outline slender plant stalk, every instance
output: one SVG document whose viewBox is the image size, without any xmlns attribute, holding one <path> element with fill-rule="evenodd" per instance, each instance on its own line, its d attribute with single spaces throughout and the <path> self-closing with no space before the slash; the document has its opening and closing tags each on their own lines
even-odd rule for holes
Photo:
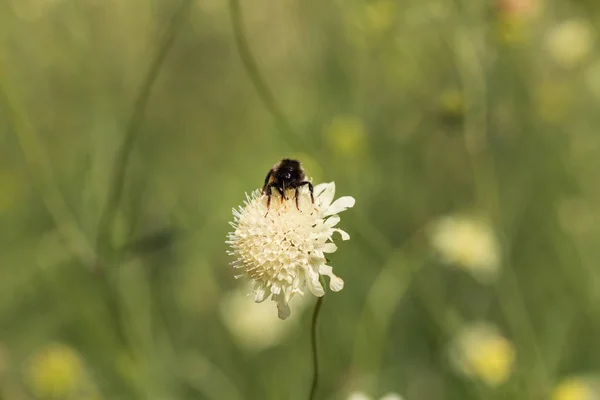
<svg viewBox="0 0 600 400">
<path fill-rule="evenodd" d="M 63 240 L 69 252 L 85 266 L 92 266 L 94 259 L 94 251 L 86 236 L 80 227 L 75 217 L 69 208 L 60 190 L 55 178 L 51 161 L 51 157 L 38 133 L 29 119 L 26 112 L 9 86 L 8 77 L 4 75 L 3 66 L 0 62 L 0 110 L 7 117 L 8 125 L 17 138 L 30 174 L 33 178 L 42 199 L 53 220 L 57 231 Z"/>
<path fill-rule="evenodd" d="M 96 249 L 99 254 L 104 255 L 108 252 L 114 252 L 111 241 L 112 228 L 122 197 L 125 185 L 127 169 L 131 155 L 142 125 L 145 113 L 152 89 L 161 68 L 179 32 L 188 7 L 192 0 L 183 0 L 179 7 L 173 15 L 164 35 L 162 42 L 157 51 L 147 72 L 134 105 L 125 136 L 116 157 L 113 174 L 104 208 L 99 221 Z"/>
<path fill-rule="evenodd" d="M 314 310 L 312 318 L 311 331 L 311 346 L 313 366 L 313 378 L 309 398 L 309 400 L 314 400 L 316 393 L 318 385 L 319 377 L 318 356 L 317 335 L 317 324 L 324 297 L 323 295 L 317 299 Z"/>
<path fill-rule="evenodd" d="M 260 99 L 268 111 L 275 120 L 278 126 L 283 132 L 287 133 L 286 139 L 293 148 L 307 149 L 306 139 L 296 132 L 292 127 L 288 119 L 282 110 L 278 107 L 278 102 L 269 86 L 262 75 L 257 62 L 251 51 L 245 34 L 241 8 L 239 0 L 229 0 L 229 6 L 230 16 L 234 34 L 236 46 L 243 65 Z"/>
</svg>

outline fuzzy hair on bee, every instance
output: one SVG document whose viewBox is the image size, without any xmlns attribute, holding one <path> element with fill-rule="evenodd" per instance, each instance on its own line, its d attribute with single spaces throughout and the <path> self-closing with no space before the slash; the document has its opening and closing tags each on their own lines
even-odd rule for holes
<svg viewBox="0 0 600 400">
<path fill-rule="evenodd" d="M 296 207 L 299 211 L 299 189 L 303 186 L 308 186 L 312 203 L 314 204 L 313 186 L 312 183 L 306 180 L 306 176 L 300 162 L 292 159 L 282 159 L 270 169 L 265 179 L 262 194 L 267 196 L 267 209 L 269 209 L 273 192 L 271 191 L 274 189 L 281 195 L 282 201 L 288 200 L 285 193 L 289 189 L 295 189 L 294 195 Z"/>
</svg>

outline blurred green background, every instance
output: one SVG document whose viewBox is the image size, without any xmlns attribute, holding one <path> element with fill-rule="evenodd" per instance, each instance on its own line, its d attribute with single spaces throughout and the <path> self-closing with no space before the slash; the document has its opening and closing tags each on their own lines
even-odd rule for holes
<svg viewBox="0 0 600 400">
<path fill-rule="evenodd" d="M 307 399 L 312 375 L 309 327 L 313 296 L 294 306 L 292 319 L 279 321 L 273 303 L 255 305 L 240 281 L 234 280 L 225 242 L 232 211 L 250 191 L 260 187 L 269 168 L 283 156 L 300 158 L 315 183 L 336 181 L 337 196 L 354 195 L 357 206 L 343 214 L 340 227 L 352 235 L 331 258 L 334 271 L 347 282 L 343 291 L 326 295 L 318 329 L 322 366 L 318 399 L 358 398 L 357 391 L 374 400 L 392 391 L 412 400 L 462 399 L 587 400 L 600 398 L 600 271 L 599 267 L 600 61 L 597 40 L 600 7 L 596 0 L 351 0 L 345 1 L 237 0 L 0 0 L 0 399 Z"/>
</svg>

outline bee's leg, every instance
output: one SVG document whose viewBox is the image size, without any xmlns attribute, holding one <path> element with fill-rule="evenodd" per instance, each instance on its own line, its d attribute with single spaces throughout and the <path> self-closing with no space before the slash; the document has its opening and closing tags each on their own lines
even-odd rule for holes
<svg viewBox="0 0 600 400">
<path fill-rule="evenodd" d="M 269 187 L 270 186 L 270 182 L 269 181 L 273 173 L 273 169 L 271 169 L 268 173 L 265 179 L 264 186 L 263 184 L 262 194 L 264 195 Z M 269 191 L 269 196 L 270 194 L 270 189 Z"/>
<path fill-rule="evenodd" d="M 311 200 L 312 204 L 314 204 L 314 203 L 313 186 L 311 182 L 307 182 L 308 187 L 310 192 Z"/>
<path fill-rule="evenodd" d="M 268 215 L 270 208 L 271 196 L 271 192 L 270 187 L 268 187 L 267 198 L 267 212 L 266 212 L 264 217 L 266 217 Z"/>
<path fill-rule="evenodd" d="M 283 201 L 284 201 L 288 200 L 285 194 L 286 192 L 287 187 L 286 189 L 285 181 L 283 181 L 282 184 L 282 189 L 281 187 L 280 192 L 282 196 Z"/>
<path fill-rule="evenodd" d="M 297 210 L 301 210 L 299 208 L 299 187 L 301 186 L 297 186 L 295 189 L 295 201 Z"/>
<path fill-rule="evenodd" d="M 284 189 L 277 187 L 277 189 L 280 194 L 282 198 L 282 202 L 286 202 L 284 201 L 287 200 L 287 199 L 285 195 L 285 189 Z"/>
<path fill-rule="evenodd" d="M 273 184 L 271 183 L 268 184 L 264 186 L 266 187 L 262 190 L 265 191 L 266 189 L 267 201 L 267 211 L 265 215 L 265 217 L 268 215 L 270 208 L 271 199 L 272 195 L 272 190 Z"/>
<path fill-rule="evenodd" d="M 313 193 L 314 189 L 312 183 L 307 181 L 306 181 L 299 183 L 297 187 L 303 186 L 306 185 L 308 186 L 310 194 L 312 204 L 314 204 L 314 197 Z M 298 191 L 295 192 L 298 193 Z"/>
</svg>

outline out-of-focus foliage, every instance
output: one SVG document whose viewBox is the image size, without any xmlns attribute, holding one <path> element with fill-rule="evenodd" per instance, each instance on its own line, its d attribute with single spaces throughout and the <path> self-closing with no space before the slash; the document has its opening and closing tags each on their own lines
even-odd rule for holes
<svg viewBox="0 0 600 400">
<path fill-rule="evenodd" d="M 309 340 L 311 297 L 290 322 L 270 318 L 249 297 L 241 300 L 224 244 L 232 209 L 243 201 L 245 193 L 260 187 L 268 169 L 282 156 L 300 157 L 314 182 L 335 181 L 339 192 L 357 199 L 340 226 L 353 236 L 332 256 L 332 265 L 345 282 L 344 291 L 326 294 L 319 326 L 320 374 L 319 399 L 346 399 L 352 392 L 377 399 L 394 392 L 409 400 L 464 399 L 590 399 L 599 396 L 600 350 L 600 192 L 598 188 L 600 165 L 600 55 L 597 30 L 600 10 L 596 0 L 351 0 L 347 1 L 241 0 L 243 31 L 259 68 L 259 77 L 241 62 L 226 0 L 193 1 L 185 7 L 173 0 L 0 0 L 0 399 L 307 399 L 312 374 Z M 284 129 L 254 84 L 262 75 L 290 129 Z M 122 193 L 116 184 L 119 169 L 125 173 Z M 131 152 L 122 150 L 127 137 L 133 138 Z"/>
</svg>

